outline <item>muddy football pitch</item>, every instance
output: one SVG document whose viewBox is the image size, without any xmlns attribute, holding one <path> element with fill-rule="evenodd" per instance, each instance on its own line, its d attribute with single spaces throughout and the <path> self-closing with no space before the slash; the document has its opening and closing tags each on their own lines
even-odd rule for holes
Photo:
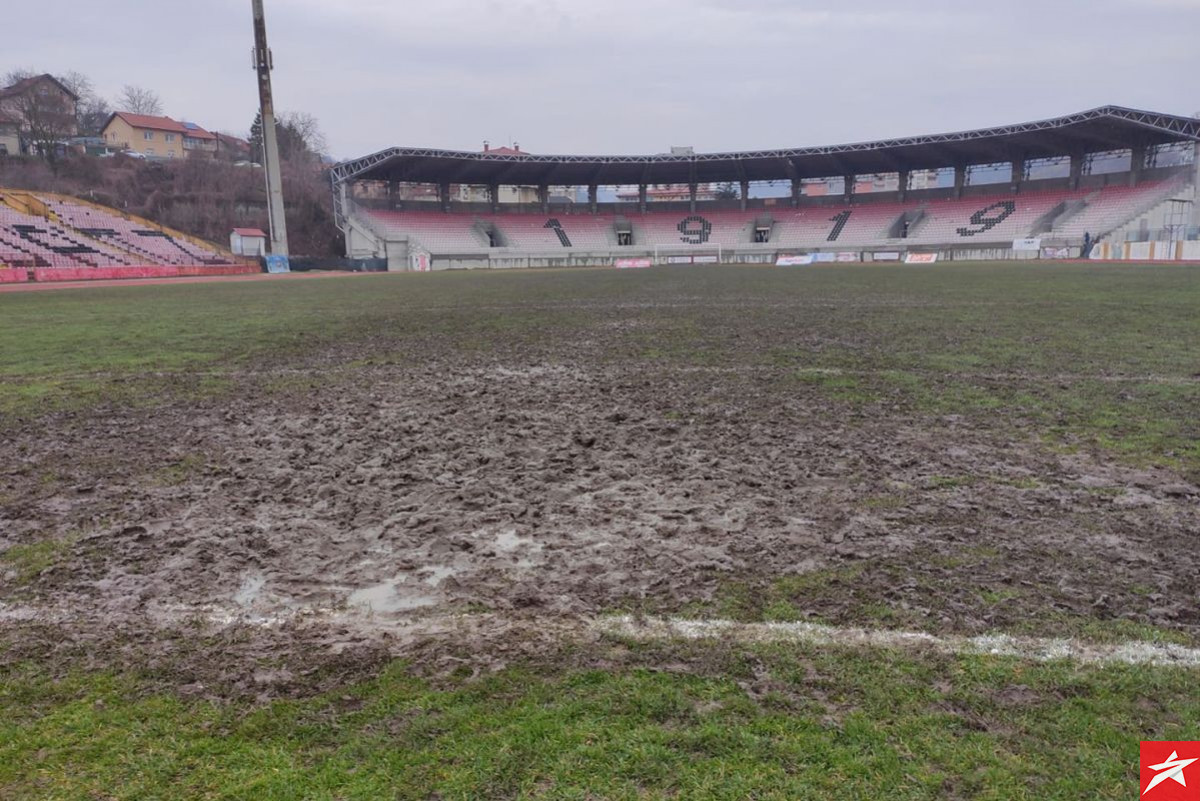
<svg viewBox="0 0 1200 801">
<path fill-rule="evenodd" d="M 1200 740 L 1200 273 L 1195 267 L 980 263 L 900 267 L 716 267 L 345 276 L 327 279 L 88 288 L 0 296 L 0 796 L 18 798 L 945 798 L 1124 798 L 1137 794 L 1138 740 Z"/>
</svg>

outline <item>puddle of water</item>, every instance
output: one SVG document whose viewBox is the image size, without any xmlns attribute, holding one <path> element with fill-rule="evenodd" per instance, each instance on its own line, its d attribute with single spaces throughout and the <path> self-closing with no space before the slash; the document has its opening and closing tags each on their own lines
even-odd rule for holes
<svg viewBox="0 0 1200 801">
<path fill-rule="evenodd" d="M 498 534 L 495 541 L 495 548 L 499 553 L 510 554 L 525 548 L 528 553 L 517 560 L 515 567 L 519 569 L 530 569 L 536 565 L 536 560 L 530 557 L 539 555 L 543 549 L 543 545 L 530 538 L 519 537 L 513 529 Z"/>
<path fill-rule="evenodd" d="M 366 607 L 372 611 L 386 613 L 407 611 L 437 605 L 437 600 L 431 597 L 410 592 L 400 593 L 396 582 L 386 582 L 381 584 L 357 590 L 349 596 L 348 603 L 353 606 Z"/>
<path fill-rule="evenodd" d="M 455 568 L 447 566 L 429 566 L 420 569 L 419 573 L 423 578 L 424 583 L 431 586 L 437 586 L 447 578 L 457 575 L 460 571 Z"/>
<path fill-rule="evenodd" d="M 233 598 L 234 603 L 242 607 L 248 607 L 254 604 L 266 583 L 265 577 L 259 574 L 246 576 L 238 591 Z"/>
<path fill-rule="evenodd" d="M 537 547 L 540 551 L 540 547 L 531 539 L 519 537 L 514 530 L 508 530 L 497 535 L 495 543 L 497 550 L 504 552 L 511 552 L 526 546 Z"/>
</svg>

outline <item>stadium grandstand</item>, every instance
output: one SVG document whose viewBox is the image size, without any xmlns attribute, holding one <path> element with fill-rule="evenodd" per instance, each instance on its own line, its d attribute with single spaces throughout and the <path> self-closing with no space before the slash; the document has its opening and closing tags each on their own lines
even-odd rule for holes
<svg viewBox="0 0 1200 801">
<path fill-rule="evenodd" d="M 237 274 L 259 272 L 258 264 L 248 264 L 223 248 L 129 215 L 84 200 L 57 195 L 0 189 L 0 283 Z"/>
<path fill-rule="evenodd" d="M 1200 163 L 1200 119 L 1109 106 L 1063 117 L 981 130 L 843 145 L 702 155 L 683 149 L 655 156 L 543 156 L 511 148 L 470 152 L 398 147 L 334 166 L 334 209 L 351 259 L 386 259 L 391 270 L 496 267 L 598 265 L 629 262 L 772 262 L 782 257 L 812 255 L 817 261 L 892 261 L 918 254 L 946 259 L 1061 258 L 1200 259 L 1200 204 L 1195 196 Z M 683 186 L 683 193 L 655 190 Z"/>
</svg>

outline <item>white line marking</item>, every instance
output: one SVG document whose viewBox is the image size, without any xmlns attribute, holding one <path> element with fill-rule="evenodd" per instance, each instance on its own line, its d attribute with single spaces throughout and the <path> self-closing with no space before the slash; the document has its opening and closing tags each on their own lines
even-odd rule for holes
<svg viewBox="0 0 1200 801">
<path fill-rule="evenodd" d="M 535 621 L 540 630 L 552 630 L 565 639 L 582 635 L 623 637 L 640 641 L 717 639 L 745 644 L 793 644 L 870 649 L 930 650 L 945 654 L 1008 657 L 1041 662 L 1065 660 L 1085 665 L 1142 665 L 1200 668 L 1200 649 L 1175 644 L 1133 641 L 1105 644 L 1062 638 L 1019 637 L 1000 633 L 970 637 L 919 632 L 840 627 L 811 623 L 741 623 L 733 621 L 612 616 L 596 618 L 554 618 Z M 145 623 L 152 628 L 202 621 L 218 627 L 243 626 L 274 628 L 287 624 L 348 626 L 361 634 L 402 632 L 414 635 L 445 635 L 476 625 L 495 627 L 510 622 L 530 623 L 530 618 L 508 618 L 500 614 L 377 613 L 352 607 L 339 609 L 305 607 L 265 614 L 242 608 L 174 605 L 147 609 Z M 0 602 L 0 623 L 43 623 L 69 626 L 72 622 L 101 623 L 105 613 L 81 614 L 78 608 L 18 606 Z"/>
<path fill-rule="evenodd" d="M 1107 664 L 1200 667 L 1200 650 L 1175 644 L 1134 641 L 1110 644 L 1087 643 L 1080 640 L 1025 637 L 997 634 L 972 637 L 935 635 L 918 632 L 842 628 L 810 623 L 742 623 L 718 620 L 641 619 L 625 616 L 598 619 L 591 625 L 596 632 L 642 640 L 690 640 L 717 639 L 748 644 L 791 643 L 825 646 L 935 650 L 942 653 L 990 655 L 1041 661 L 1068 660 L 1082 664 Z"/>
</svg>

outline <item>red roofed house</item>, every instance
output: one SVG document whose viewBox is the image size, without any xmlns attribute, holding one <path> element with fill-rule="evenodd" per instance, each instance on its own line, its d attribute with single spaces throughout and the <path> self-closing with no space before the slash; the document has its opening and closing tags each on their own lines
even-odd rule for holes
<svg viewBox="0 0 1200 801">
<path fill-rule="evenodd" d="M 218 142 L 217 136 L 193 123 L 176 121 L 170 118 L 134 114 L 127 112 L 116 112 L 110 116 L 102 131 L 102 137 L 107 145 L 120 148 L 153 158 L 169 159 L 190 156 L 212 156 L 217 152 Z"/>
<path fill-rule="evenodd" d="M 249 160 L 251 153 L 251 143 L 241 138 L 225 133 L 217 132 L 217 152 L 225 159 L 236 161 Z"/>
<path fill-rule="evenodd" d="M 538 202 L 537 187 L 501 185 L 498 203 L 510 203 L 533 204 Z M 453 199 L 462 202 L 488 202 L 489 198 L 487 187 L 466 185 L 454 185 L 452 191 Z M 507 156 L 526 157 L 531 155 L 521 150 L 519 143 L 514 143 L 512 147 L 492 148 L 489 142 L 484 141 L 483 153 L 492 156 Z"/>
<path fill-rule="evenodd" d="M 0 116 L 6 119 L 6 129 L 15 120 L 24 143 L 24 148 L 19 144 L 15 150 L 7 146 L 12 143 L 6 139 L 6 146 L 11 156 L 29 149 L 47 147 L 76 135 L 78 131 L 76 115 L 78 96 L 54 76 L 45 74 L 26 78 L 0 90 Z"/>
</svg>

